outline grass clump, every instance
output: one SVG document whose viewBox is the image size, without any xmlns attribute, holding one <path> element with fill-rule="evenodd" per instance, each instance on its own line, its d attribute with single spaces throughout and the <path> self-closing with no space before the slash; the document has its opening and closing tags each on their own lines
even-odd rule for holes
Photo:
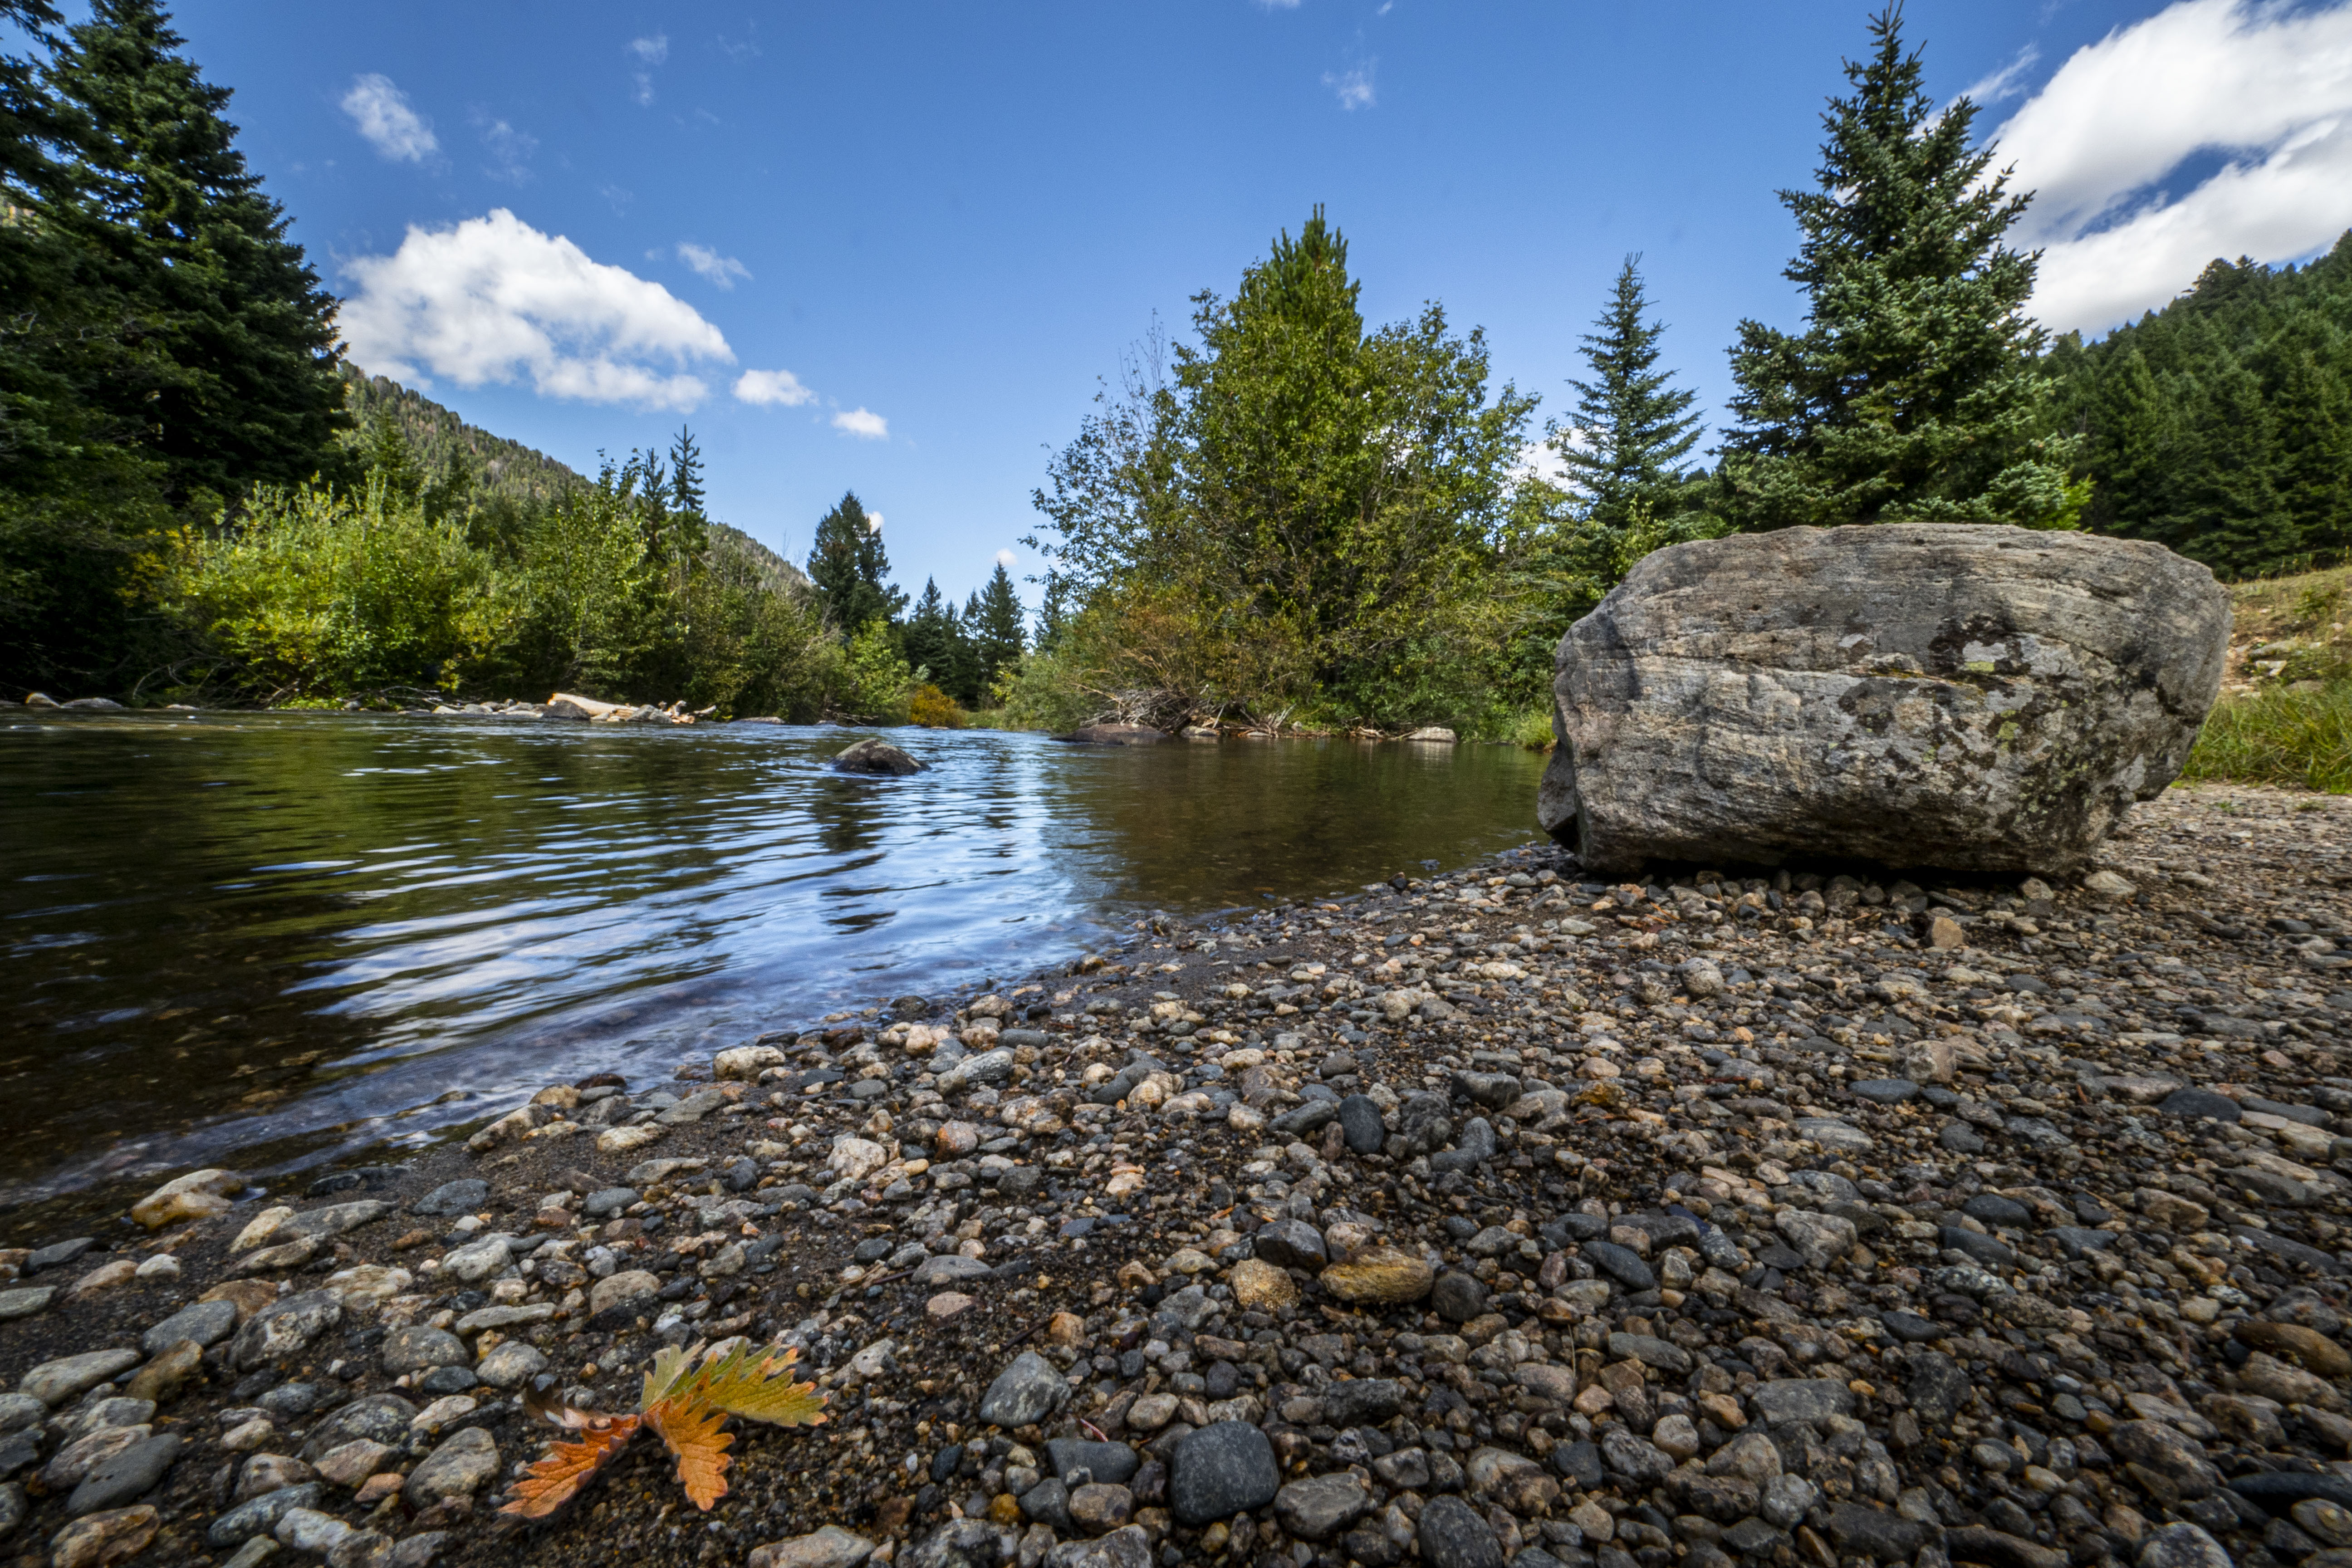
<svg viewBox="0 0 2352 1568">
<path fill-rule="evenodd" d="M 2224 697 L 2206 721 L 2182 776 L 2189 779 L 2269 784 L 2336 794 L 2352 793 L 2352 679 L 2338 679 L 2314 686 L 2270 687 L 2252 692 Z"/>
</svg>

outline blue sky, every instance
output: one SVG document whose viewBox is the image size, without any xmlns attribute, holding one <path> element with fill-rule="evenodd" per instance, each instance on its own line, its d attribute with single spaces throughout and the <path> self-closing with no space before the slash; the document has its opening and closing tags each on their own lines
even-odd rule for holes
<svg viewBox="0 0 2352 1568">
<path fill-rule="evenodd" d="M 1724 351 L 1743 315 L 1793 327 L 1801 307 L 1780 275 L 1794 239 L 1774 188 L 1810 182 L 1823 100 L 1866 42 L 1863 4 L 1441 5 L 1430 0 L 1203 0 L 1175 5 L 533 4 L 357 5 L 208 0 L 176 16 L 206 74 L 233 89 L 243 147 L 346 308 L 356 358 L 576 467 L 692 424 L 708 454 L 714 513 L 800 559 L 817 517 L 847 488 L 878 512 L 900 582 L 969 592 L 1003 550 L 1029 573 L 1030 491 L 1123 349 L 1159 314 L 1181 329 L 1196 289 L 1230 290 L 1242 268 L 1320 202 L 1348 235 L 1369 318 L 1393 321 L 1437 299 L 1458 325 L 1486 328 L 1496 370 L 1559 412 L 1577 343 L 1622 256 L 1640 250 L 1674 363 L 1712 415 L 1728 390 Z M 2286 260 L 2326 246 L 2352 218 L 2352 5 L 2254 8 L 2228 0 L 1914 0 L 1908 18 L 1938 97 L 1979 88 L 2004 149 L 2047 192 L 2031 238 L 2052 248 L 2041 308 L 2056 325 L 2101 327 L 2169 297 L 2217 252 Z"/>
</svg>

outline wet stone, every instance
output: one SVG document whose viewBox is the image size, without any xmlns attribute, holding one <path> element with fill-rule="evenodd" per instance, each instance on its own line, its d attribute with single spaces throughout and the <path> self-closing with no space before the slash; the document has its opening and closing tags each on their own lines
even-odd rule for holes
<svg viewBox="0 0 2352 1568">
<path fill-rule="evenodd" d="M 1174 1445 L 1168 1486 L 1170 1507 L 1180 1524 L 1202 1526 L 1272 1502 L 1280 1488 L 1280 1474 L 1270 1442 L 1259 1427 L 1236 1421 L 1216 1422 L 1188 1434 Z"/>
</svg>

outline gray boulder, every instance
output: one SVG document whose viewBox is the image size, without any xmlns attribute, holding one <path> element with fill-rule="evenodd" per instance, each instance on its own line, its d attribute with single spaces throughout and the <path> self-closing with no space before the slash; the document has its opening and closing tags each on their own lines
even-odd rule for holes
<svg viewBox="0 0 2352 1568">
<path fill-rule="evenodd" d="M 1556 655 L 1555 750 L 1538 792 L 1538 821 L 1595 872 L 1625 873 L 1649 859 L 1766 863 L 1812 854 L 1988 872 L 2074 872 L 2136 800 L 2152 798 L 2177 776 L 2219 688 L 2231 621 L 2226 595 L 2206 568 L 2149 542 L 1987 525 L 1892 523 L 1826 530 L 1801 528 L 1676 545 L 1653 553 L 1563 637 Z"/>
<path fill-rule="evenodd" d="M 852 744 L 835 756 L 833 765 L 836 771 L 874 774 L 906 775 L 923 771 L 924 765 L 896 746 L 877 740 L 868 739 Z"/>
</svg>

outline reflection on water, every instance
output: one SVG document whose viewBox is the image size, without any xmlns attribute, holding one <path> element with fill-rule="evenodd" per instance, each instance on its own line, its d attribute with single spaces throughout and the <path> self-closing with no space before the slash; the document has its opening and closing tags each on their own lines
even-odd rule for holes
<svg viewBox="0 0 2352 1568">
<path fill-rule="evenodd" d="M 1193 914 L 1245 902 L 1347 890 L 1426 858 L 1454 864 L 1529 835 L 1538 758 L 1507 748 L 1267 742 L 1086 749 L 1007 732 L 896 732 L 931 769 L 905 780 L 842 777 L 824 764 L 856 731 L 747 726 L 666 730 L 281 714 L 49 716 L 0 726 L 0 1198 L 22 1199 L 55 1184 L 215 1160 L 255 1165 L 362 1139 L 422 1133 L 466 1107 L 430 1108 L 446 1092 L 494 1093 L 604 1069 L 667 1077 L 678 1061 L 835 1010 L 988 980 L 1072 956 L 1144 909 Z"/>
</svg>

